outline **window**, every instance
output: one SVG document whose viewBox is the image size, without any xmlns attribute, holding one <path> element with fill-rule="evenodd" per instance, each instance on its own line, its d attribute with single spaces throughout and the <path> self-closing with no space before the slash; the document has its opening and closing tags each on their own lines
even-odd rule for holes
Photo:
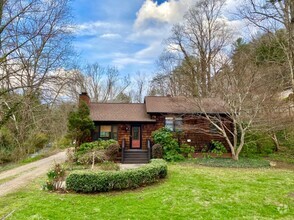
<svg viewBox="0 0 294 220">
<path fill-rule="evenodd" d="M 103 139 L 112 139 L 117 140 L 118 138 L 118 126 L 116 125 L 101 125 L 100 128 L 100 133 L 99 137 Z"/>
<path fill-rule="evenodd" d="M 165 120 L 165 128 L 167 128 L 171 130 L 172 131 L 182 131 L 182 128 L 183 122 L 182 118 L 178 117 L 166 117 Z"/>
<path fill-rule="evenodd" d="M 107 125 L 102 125 L 104 126 L 100 126 L 100 137 L 103 138 L 110 138 L 111 136 L 111 126 Z"/>
<path fill-rule="evenodd" d="M 175 131 L 182 131 L 182 128 L 183 122 L 182 118 L 175 118 Z"/>
<path fill-rule="evenodd" d="M 166 117 L 165 120 L 165 128 L 170 129 L 168 130 L 174 131 L 174 124 L 173 117 Z"/>
</svg>

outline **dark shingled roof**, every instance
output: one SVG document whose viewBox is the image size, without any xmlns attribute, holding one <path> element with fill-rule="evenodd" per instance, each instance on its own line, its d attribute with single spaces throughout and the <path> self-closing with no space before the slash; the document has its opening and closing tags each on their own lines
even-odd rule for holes
<svg viewBox="0 0 294 220">
<path fill-rule="evenodd" d="M 215 98 L 205 98 L 201 99 L 201 101 L 202 111 L 196 101 L 193 99 L 184 97 L 184 96 L 171 97 L 161 96 L 146 96 L 145 99 L 147 113 L 203 113 L 204 110 L 207 113 L 224 113 L 226 112 L 225 108 L 225 104 L 222 100 Z"/>
<path fill-rule="evenodd" d="M 147 114 L 145 104 L 138 104 L 110 103 L 90 103 L 89 107 L 90 109 L 90 116 L 93 121 L 104 121 L 135 122 L 155 122 L 155 120 L 152 120 L 150 116 Z"/>
</svg>

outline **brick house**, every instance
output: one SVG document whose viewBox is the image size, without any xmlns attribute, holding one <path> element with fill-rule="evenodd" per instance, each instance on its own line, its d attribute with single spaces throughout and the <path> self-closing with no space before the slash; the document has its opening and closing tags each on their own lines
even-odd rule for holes
<svg viewBox="0 0 294 220">
<path fill-rule="evenodd" d="M 143 104 L 129 103 L 99 103 L 91 102 L 86 92 L 82 93 L 79 99 L 86 102 L 90 109 L 90 116 L 95 124 L 95 129 L 92 133 L 92 140 L 103 139 L 116 139 L 122 147 L 122 162 L 129 163 L 134 162 L 147 162 L 150 157 L 150 149 L 152 144 L 151 137 L 152 132 L 162 127 L 166 127 L 176 132 L 179 142 L 188 144 L 195 147 L 195 152 L 199 152 L 205 147 L 211 146 L 211 141 L 216 140 L 221 141 L 229 149 L 224 138 L 219 134 L 214 126 L 205 118 L 203 114 L 195 104 L 195 102 L 184 97 L 180 97 L 146 96 Z M 224 119 L 227 127 L 232 129 L 231 121 L 225 112 L 224 104 L 218 99 L 207 98 L 203 100 L 203 105 L 207 113 Z"/>
</svg>

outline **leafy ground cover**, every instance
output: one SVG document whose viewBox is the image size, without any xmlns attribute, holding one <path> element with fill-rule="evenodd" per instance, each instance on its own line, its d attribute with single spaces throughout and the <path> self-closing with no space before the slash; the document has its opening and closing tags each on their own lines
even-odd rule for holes
<svg viewBox="0 0 294 220">
<path fill-rule="evenodd" d="M 10 213 L 9 219 L 131 219 L 278 219 L 294 219 L 294 171 L 290 170 L 231 168 L 217 168 L 200 166 L 190 163 L 169 165 L 168 178 L 157 184 L 132 191 L 125 191 L 90 195 L 80 194 L 68 194 L 50 193 L 39 189 L 45 178 L 36 180 L 31 186 L 13 194 L 0 198 L 0 218 Z"/>
<path fill-rule="evenodd" d="M 190 162 L 195 163 L 201 165 L 215 167 L 222 167 L 241 168 L 269 168 L 270 166 L 270 162 L 267 160 L 260 158 L 239 158 L 239 160 L 237 161 L 233 160 L 230 158 L 196 158 L 198 159 L 193 159 L 188 162 Z"/>
</svg>

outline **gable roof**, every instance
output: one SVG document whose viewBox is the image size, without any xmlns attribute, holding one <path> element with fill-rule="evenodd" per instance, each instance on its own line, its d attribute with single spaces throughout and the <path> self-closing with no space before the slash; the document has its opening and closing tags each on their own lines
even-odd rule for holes
<svg viewBox="0 0 294 220">
<path fill-rule="evenodd" d="M 90 118 L 94 121 L 103 121 L 124 122 L 155 122 L 155 120 L 151 119 L 151 117 L 147 114 L 145 104 L 123 103 L 91 103 L 89 104 L 90 112 Z"/>
<path fill-rule="evenodd" d="M 196 103 L 194 99 L 189 98 L 182 96 L 173 97 L 159 96 L 146 96 L 145 99 L 147 113 L 199 113 L 203 113 L 203 112 Z M 215 98 L 203 98 L 201 101 L 202 108 L 208 113 L 224 113 L 226 112 L 225 108 L 225 104 L 222 100 Z"/>
</svg>

